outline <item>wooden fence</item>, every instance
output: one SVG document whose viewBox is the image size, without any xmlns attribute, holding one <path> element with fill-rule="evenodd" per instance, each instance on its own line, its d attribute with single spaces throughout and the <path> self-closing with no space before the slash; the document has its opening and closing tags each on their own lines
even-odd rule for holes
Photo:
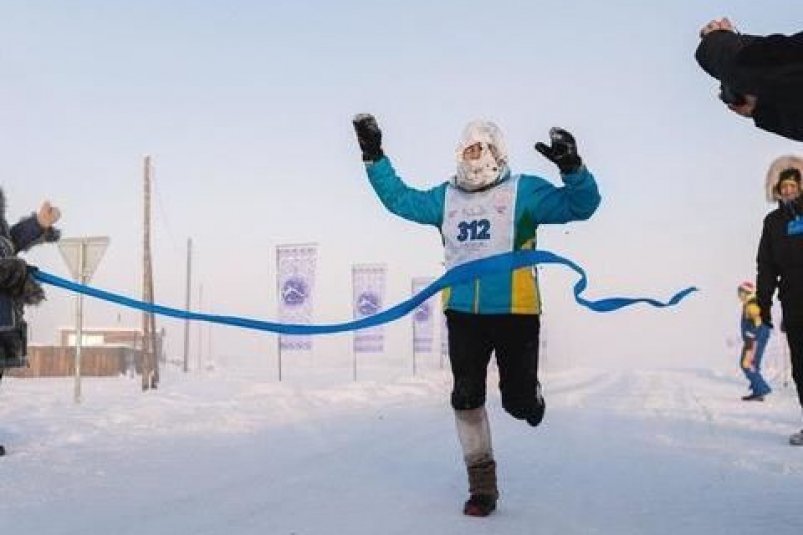
<svg viewBox="0 0 803 535">
<path fill-rule="evenodd" d="M 139 373 L 141 369 L 141 351 L 125 346 L 88 346 L 81 349 L 81 376 L 113 376 L 129 373 Z M 28 346 L 29 368 L 10 368 L 5 370 L 4 374 L 13 377 L 45 377 L 68 376 L 74 375 L 75 348 L 58 346 Z"/>
</svg>

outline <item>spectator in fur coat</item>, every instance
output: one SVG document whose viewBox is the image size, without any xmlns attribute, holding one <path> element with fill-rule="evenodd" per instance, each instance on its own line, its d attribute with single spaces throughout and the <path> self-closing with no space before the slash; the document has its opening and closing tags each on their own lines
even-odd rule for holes
<svg viewBox="0 0 803 535">
<path fill-rule="evenodd" d="M 803 199 L 801 195 L 801 179 L 803 175 L 803 159 L 795 156 L 782 156 L 773 162 L 767 174 L 766 185 L 767 198 L 778 206 L 764 218 L 761 236 L 757 254 L 756 298 L 764 325 L 772 326 L 771 308 L 773 296 L 777 293 L 783 315 L 781 325 L 785 331 L 790 353 L 793 379 L 795 383 L 800 404 L 803 410 Z M 803 446 L 803 430 L 790 435 L 789 441 L 792 445 Z"/>
<path fill-rule="evenodd" d="M 6 368 L 26 366 L 27 342 L 27 328 L 24 318 L 24 305 L 38 305 L 44 298 L 44 291 L 31 274 L 28 264 L 17 255 L 43 242 L 53 242 L 59 240 L 59 231 L 52 226 L 61 216 L 58 208 L 45 201 L 37 212 L 12 225 L 7 224 L 5 196 L 0 188 L 0 379 Z M 0 455 L 5 454 L 5 448 L 0 444 Z"/>
</svg>

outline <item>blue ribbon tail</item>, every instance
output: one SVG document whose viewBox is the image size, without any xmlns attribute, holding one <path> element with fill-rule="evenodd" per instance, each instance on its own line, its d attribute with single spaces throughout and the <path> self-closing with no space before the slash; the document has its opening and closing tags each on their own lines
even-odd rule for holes
<svg viewBox="0 0 803 535">
<path fill-rule="evenodd" d="M 202 321 L 283 334 L 302 335 L 329 334 L 377 326 L 400 318 L 414 310 L 425 301 L 445 288 L 477 279 L 490 274 L 543 264 L 557 264 L 567 266 L 581 276 L 574 286 L 574 296 L 577 303 L 595 312 L 609 312 L 639 303 L 643 303 L 659 308 L 677 305 L 683 299 L 698 288 L 690 287 L 676 293 L 667 303 L 651 298 L 635 298 L 613 297 L 590 301 L 581 296 L 587 287 L 588 281 L 585 271 L 581 267 L 570 260 L 550 252 L 541 250 L 527 250 L 502 254 L 466 263 L 453 268 L 411 298 L 373 315 L 356 320 L 333 324 L 285 324 L 232 316 L 226 316 L 198 313 L 141 301 L 103 290 L 73 282 L 40 270 L 32 271 L 33 276 L 38 281 L 88 296 L 147 312 L 175 318 Z"/>
</svg>

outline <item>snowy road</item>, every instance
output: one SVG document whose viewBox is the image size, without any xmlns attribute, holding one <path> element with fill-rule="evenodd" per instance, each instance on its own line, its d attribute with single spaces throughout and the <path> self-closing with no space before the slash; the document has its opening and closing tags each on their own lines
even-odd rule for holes
<svg viewBox="0 0 803 535">
<path fill-rule="evenodd" d="M 495 391 L 488 400 L 502 495 L 497 513 L 488 519 L 465 518 L 459 513 L 466 486 L 447 398 L 449 375 L 433 370 L 423 378 L 302 386 L 243 376 L 175 377 L 156 392 L 142 395 L 130 379 L 87 380 L 85 403 L 79 407 L 71 405 L 69 380 L 7 381 L 0 391 L 0 441 L 10 446 L 10 455 L 0 461 L 0 534 L 176 534 L 473 534 L 729 534 L 798 535 L 803 532 L 803 449 L 787 446 L 786 438 L 799 424 L 799 410 L 790 390 L 777 385 L 777 392 L 765 403 L 745 404 L 739 400 L 744 383 L 735 375 L 699 370 L 634 371 L 620 372 L 581 369 L 547 374 L 544 380 L 548 410 L 544 425 L 534 430 L 503 415 Z"/>
</svg>

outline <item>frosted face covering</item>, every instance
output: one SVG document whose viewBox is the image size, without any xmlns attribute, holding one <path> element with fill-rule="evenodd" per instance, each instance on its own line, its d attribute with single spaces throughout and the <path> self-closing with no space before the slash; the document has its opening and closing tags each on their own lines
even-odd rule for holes
<svg viewBox="0 0 803 535">
<path fill-rule="evenodd" d="M 500 178 L 506 169 L 507 159 L 507 153 L 500 129 L 494 123 L 487 121 L 473 121 L 466 126 L 461 139 L 456 149 L 457 169 L 455 180 L 456 186 L 467 191 L 476 191 L 492 184 Z"/>
</svg>

